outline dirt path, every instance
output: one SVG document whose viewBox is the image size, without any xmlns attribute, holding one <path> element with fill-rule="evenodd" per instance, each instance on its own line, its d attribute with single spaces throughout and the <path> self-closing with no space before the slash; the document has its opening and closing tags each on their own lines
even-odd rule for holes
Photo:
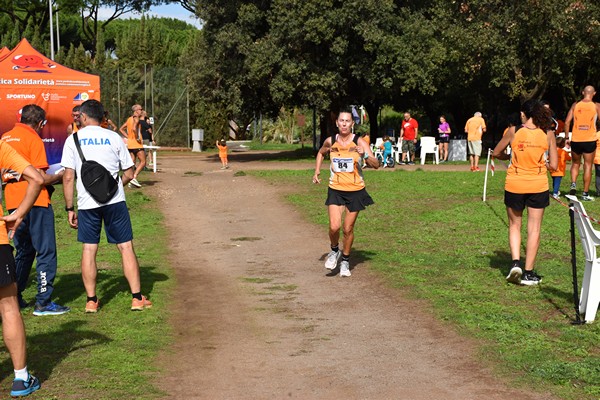
<svg viewBox="0 0 600 400">
<path fill-rule="evenodd" d="M 164 373 L 158 384 L 173 399 L 275 399 L 286 398 L 309 399 L 549 399 L 509 388 L 474 360 L 471 343 L 428 315 L 426 307 L 388 288 L 362 264 L 356 265 L 351 279 L 328 275 L 322 264 L 328 245 L 325 229 L 304 222 L 292 207 L 281 200 L 281 190 L 249 176 L 234 177 L 235 170 L 275 168 L 309 168 L 313 165 L 256 162 L 247 154 L 231 155 L 231 170 L 220 171 L 216 155 L 195 155 L 163 156 L 153 189 L 165 214 L 173 252 L 171 260 L 178 283 L 173 322 L 177 340 L 160 359 Z M 203 172 L 199 176 L 188 172 Z"/>
</svg>

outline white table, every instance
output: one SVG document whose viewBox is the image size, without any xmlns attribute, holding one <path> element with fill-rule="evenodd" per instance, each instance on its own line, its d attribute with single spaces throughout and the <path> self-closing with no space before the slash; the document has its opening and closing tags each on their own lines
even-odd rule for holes
<svg viewBox="0 0 600 400">
<path fill-rule="evenodd" d="M 153 172 L 156 173 L 157 171 L 157 150 L 160 149 L 160 146 L 149 145 L 145 145 L 143 146 L 145 150 L 150 150 L 152 151 L 153 161 Z"/>
</svg>

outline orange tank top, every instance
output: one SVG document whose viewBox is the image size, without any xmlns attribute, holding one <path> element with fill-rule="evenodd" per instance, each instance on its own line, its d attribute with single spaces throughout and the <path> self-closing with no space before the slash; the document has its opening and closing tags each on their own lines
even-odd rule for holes
<svg viewBox="0 0 600 400">
<path fill-rule="evenodd" d="M 546 159 L 545 153 L 549 149 L 546 133 L 539 128 L 531 129 L 523 127 L 516 132 L 511 144 L 512 151 L 510 164 L 507 173 L 505 185 L 505 190 L 513 193 L 524 194 L 540 193 L 549 190 L 547 171 L 545 163 Z"/>
<path fill-rule="evenodd" d="M 592 101 L 587 102 L 581 101 L 576 104 L 574 110 L 574 120 L 571 140 L 574 142 L 589 142 L 596 141 L 596 121 L 597 119 L 596 104 Z"/>
<path fill-rule="evenodd" d="M 336 190 L 345 191 L 357 191 L 365 188 L 361 166 L 361 157 L 356 151 L 356 147 L 358 140 L 358 136 L 354 135 L 352 141 L 345 147 L 340 144 L 337 140 L 337 134 L 335 140 L 332 144 L 330 151 L 330 157 L 331 161 L 330 172 L 329 187 Z"/>
</svg>

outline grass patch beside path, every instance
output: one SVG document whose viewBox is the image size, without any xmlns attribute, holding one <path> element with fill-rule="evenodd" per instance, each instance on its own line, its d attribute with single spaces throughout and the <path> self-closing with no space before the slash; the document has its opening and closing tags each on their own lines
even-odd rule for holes
<svg viewBox="0 0 600 400">
<path fill-rule="evenodd" d="M 438 317 L 455 325 L 463 335 L 479 339 L 479 356 L 484 362 L 494 366 L 497 373 L 512 380 L 524 389 L 539 388 L 566 399 L 600 399 L 600 323 L 574 327 L 570 323 L 574 316 L 570 255 L 569 216 L 568 209 L 553 201 L 545 213 L 541 244 L 536 264 L 537 271 L 544 277 L 539 287 L 519 287 L 505 282 L 510 262 L 507 234 L 507 219 L 503 199 L 504 171 L 488 179 L 488 203 L 482 202 L 483 173 L 460 172 L 398 171 L 388 173 L 365 171 L 366 187 L 376 203 L 360 215 L 355 231 L 354 260 L 369 260 L 371 268 L 385 276 L 391 286 L 405 288 L 415 298 L 427 299 Z M 311 171 L 268 171 L 250 172 L 273 183 L 295 189 L 286 197 L 304 212 L 308 220 L 323 225 L 323 248 L 314 250 L 320 252 L 328 247 L 326 228 L 328 221 L 325 206 L 326 184 L 311 185 Z M 600 218 L 600 201 L 585 203 L 588 214 Z M 584 259 L 577 234 L 579 284 L 583 273 Z"/>
<path fill-rule="evenodd" d="M 58 185 L 53 200 L 55 214 L 58 249 L 58 270 L 53 298 L 57 303 L 72 307 L 72 312 L 59 316 L 34 317 L 31 308 L 24 309 L 23 314 L 27 332 L 28 364 L 31 371 L 41 379 L 42 389 L 32 397 L 48 399 L 111 399 L 122 398 L 151 399 L 161 397 L 161 393 L 152 384 L 158 371 L 152 367 L 155 357 L 170 341 L 171 333 L 168 323 L 168 303 L 174 284 L 165 260 L 168 252 L 165 239 L 166 232 L 156 205 L 140 191 L 126 190 L 128 206 L 131 214 L 135 240 L 134 244 L 140 262 L 143 294 L 148 295 L 154 304 L 154 308 L 138 312 L 130 312 L 131 296 L 128 285 L 123 275 L 118 251 L 114 245 L 108 245 L 103 234 L 98 255 L 97 293 L 102 307 L 97 314 L 84 314 L 86 298 L 80 271 L 81 244 L 77 242 L 76 231 L 68 227 L 62 194 L 62 187 Z M 2 344 L 0 371 L 0 395 L 7 397 L 13 375 L 12 365 L 6 349 Z M 32 281 L 24 294 L 26 300 L 33 301 L 36 291 L 35 275 L 32 271 Z"/>
</svg>

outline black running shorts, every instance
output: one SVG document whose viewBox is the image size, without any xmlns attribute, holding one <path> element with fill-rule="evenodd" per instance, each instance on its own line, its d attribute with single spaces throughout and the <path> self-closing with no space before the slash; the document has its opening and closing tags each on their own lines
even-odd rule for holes
<svg viewBox="0 0 600 400">
<path fill-rule="evenodd" d="M 328 188 L 328 196 L 325 205 L 345 205 L 350 212 L 354 212 L 364 210 L 368 206 L 374 204 L 374 202 L 370 196 L 364 188 L 357 191 L 341 191 L 330 188 Z"/>
<path fill-rule="evenodd" d="M 549 198 L 549 191 L 545 191 L 540 193 L 535 193 L 523 194 L 513 193 L 505 190 L 505 195 L 504 202 L 507 207 L 517 211 L 523 211 L 527 207 L 541 209 L 548 207 L 550 203 Z"/>
<path fill-rule="evenodd" d="M 587 142 L 571 142 L 570 147 L 571 145 L 571 151 L 576 154 L 593 153 L 595 153 L 597 145 L 597 141 L 591 141 Z"/>
<path fill-rule="evenodd" d="M 0 247 L 0 287 L 4 287 L 16 282 L 16 270 L 15 261 L 13 253 L 13 247 L 9 244 L 2 244 Z"/>
</svg>

